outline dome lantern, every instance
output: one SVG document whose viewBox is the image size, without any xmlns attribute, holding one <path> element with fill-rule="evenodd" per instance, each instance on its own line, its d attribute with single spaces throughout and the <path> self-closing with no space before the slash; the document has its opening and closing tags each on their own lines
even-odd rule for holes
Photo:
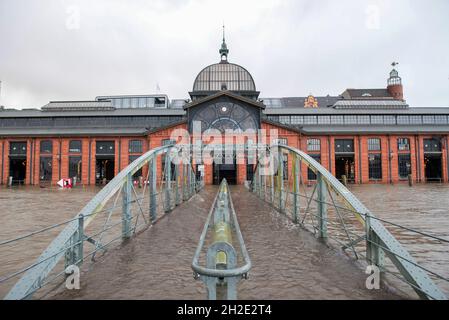
<svg viewBox="0 0 449 320">
<path fill-rule="evenodd" d="M 225 40 L 225 27 L 223 24 L 223 41 L 221 47 L 219 51 L 221 58 L 221 62 L 226 63 L 227 61 L 227 56 L 229 52 L 229 48 L 228 50 Z"/>
<path fill-rule="evenodd" d="M 256 89 L 255 83 L 251 74 L 242 66 L 227 61 L 229 51 L 225 42 L 224 25 L 223 27 L 223 41 L 219 52 L 221 56 L 221 59 L 219 63 L 212 64 L 206 67 L 199 73 L 195 79 L 192 92 L 189 93 L 192 99 L 193 100 L 207 96 L 222 91 L 228 90 L 240 95 L 257 100 L 259 93 Z"/>
</svg>

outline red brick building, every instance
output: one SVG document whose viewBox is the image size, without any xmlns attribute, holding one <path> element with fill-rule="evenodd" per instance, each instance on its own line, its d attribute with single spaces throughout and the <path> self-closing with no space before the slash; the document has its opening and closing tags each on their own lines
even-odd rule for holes
<svg viewBox="0 0 449 320">
<path fill-rule="evenodd" d="M 140 155 L 153 148 L 170 142 L 172 131 L 182 128 L 193 134 L 197 122 L 199 132 L 234 130 L 237 141 L 240 132 L 255 131 L 254 142 L 260 142 L 259 129 L 277 130 L 276 140 L 307 152 L 338 178 L 344 175 L 353 183 L 396 183 L 408 180 L 409 173 L 416 182 L 449 182 L 449 108 L 419 108 L 409 106 L 404 99 L 402 81 L 397 71 L 393 68 L 384 89 L 348 89 L 340 95 L 319 97 L 312 96 L 275 98 L 260 98 L 251 74 L 244 68 L 227 60 L 228 50 L 224 41 L 220 50 L 221 62 L 205 67 L 195 79 L 189 100 L 170 100 L 164 95 L 108 96 L 97 97 L 94 101 L 68 101 L 52 102 L 39 109 L 19 110 L 0 108 L 0 184 L 6 184 L 10 181 L 31 185 L 54 184 L 62 178 L 76 177 L 78 184 L 91 185 L 109 180 Z M 207 184 L 217 183 L 225 176 L 229 181 L 240 184 L 249 179 L 253 173 L 253 166 L 245 155 L 240 159 L 235 151 L 230 162 L 221 164 L 215 159 L 212 164 L 205 165 L 205 180 Z M 285 155 L 286 171 L 291 172 L 291 159 Z M 314 174 L 303 169 L 308 179 L 313 180 Z M 249 143 L 247 135 L 242 134 L 243 144 Z"/>
</svg>

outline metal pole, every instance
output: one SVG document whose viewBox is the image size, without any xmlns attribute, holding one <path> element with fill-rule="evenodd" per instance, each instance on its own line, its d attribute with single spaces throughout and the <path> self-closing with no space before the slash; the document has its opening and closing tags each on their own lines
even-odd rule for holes
<svg viewBox="0 0 449 320">
<path fill-rule="evenodd" d="M 365 217 L 365 221 L 366 243 L 366 259 L 368 264 L 373 265 L 373 264 L 381 268 L 384 266 L 385 258 L 385 254 L 383 250 L 379 247 L 380 243 L 380 239 L 371 227 L 371 219 L 369 213 Z"/>
<path fill-rule="evenodd" d="M 294 204 L 293 219 L 294 223 L 298 223 L 298 216 L 300 212 L 300 208 L 299 187 L 299 177 L 301 173 L 299 170 L 300 170 L 299 157 L 295 155 L 294 159 L 295 163 L 295 171 L 293 175 L 294 183 L 294 198 L 293 196 Z"/>
<path fill-rule="evenodd" d="M 326 184 L 324 179 L 321 173 L 317 171 L 317 185 L 318 209 L 318 213 L 319 217 L 318 222 L 319 233 L 319 238 L 323 238 L 323 239 L 327 238 L 327 206 L 325 202 L 326 202 Z"/>
<path fill-rule="evenodd" d="M 83 262 L 83 254 L 84 234 L 84 215 L 80 213 L 78 220 L 78 239 L 77 239 L 79 243 L 77 246 L 76 254 L 76 258 L 75 262 L 79 267 Z"/>
<path fill-rule="evenodd" d="M 192 180 L 191 173 L 191 169 L 189 164 L 187 164 L 187 169 L 186 167 L 187 173 L 187 181 L 188 193 L 188 197 L 189 199 L 192 195 L 192 190 L 191 186 Z"/>
<path fill-rule="evenodd" d="M 261 186 L 262 198 L 265 202 L 266 194 L 265 194 L 266 192 L 266 185 L 265 176 L 261 175 L 260 174 L 261 180 Z"/>
<path fill-rule="evenodd" d="M 77 231 L 73 235 L 70 240 L 71 244 L 69 249 L 65 253 L 65 261 L 64 268 L 68 267 L 75 264 L 79 266 L 83 263 L 83 252 L 84 230 L 84 215 L 80 214 L 78 218 L 78 222 Z"/>
<path fill-rule="evenodd" d="M 157 205 L 156 199 L 157 185 L 157 175 L 156 170 L 157 158 L 155 155 L 151 160 L 149 166 L 150 173 L 149 180 L 149 192 L 150 198 L 149 209 L 150 221 L 154 222 L 156 219 L 157 215 L 156 211 Z"/>
<path fill-rule="evenodd" d="M 283 174 L 284 176 L 283 159 L 283 155 L 280 147 L 279 146 L 278 155 L 279 163 L 278 172 L 279 192 L 279 209 L 282 214 L 284 212 L 283 203 L 284 183 L 284 179 Z"/>
<path fill-rule="evenodd" d="M 181 202 L 181 200 L 179 192 L 179 164 L 175 164 L 175 205 L 178 206 Z"/>
<path fill-rule="evenodd" d="M 129 173 L 126 178 L 126 180 L 123 186 L 122 193 L 122 238 L 126 239 L 130 237 L 131 235 L 131 202 L 130 204 L 131 199 L 132 185 L 132 177 L 131 173 Z"/>
<path fill-rule="evenodd" d="M 164 211 L 168 213 L 171 209 L 171 193 L 170 195 L 171 189 L 171 164 L 169 152 L 167 151 L 165 159 L 165 202 Z"/>
<path fill-rule="evenodd" d="M 182 185 L 183 201 L 186 201 L 188 198 L 187 192 L 188 194 L 187 185 L 187 165 L 183 163 L 182 166 L 182 172 L 183 170 L 182 179 Z"/>
</svg>

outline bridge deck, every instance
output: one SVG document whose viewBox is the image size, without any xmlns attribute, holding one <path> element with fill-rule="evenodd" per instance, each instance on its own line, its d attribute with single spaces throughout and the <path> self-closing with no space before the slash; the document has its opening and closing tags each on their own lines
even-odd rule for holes
<svg viewBox="0 0 449 320">
<path fill-rule="evenodd" d="M 337 251 L 329 248 L 315 239 L 313 235 L 295 226 L 241 186 L 231 187 L 231 193 L 243 236 L 253 264 L 248 280 L 240 281 L 238 299 L 396 299 L 400 297 L 385 290 L 368 291 L 365 287 L 365 275 L 353 262 Z M 81 290 L 61 292 L 51 298 L 76 299 L 203 299 L 207 297 L 206 290 L 201 281 L 195 281 L 192 276 L 191 261 L 209 210 L 217 191 L 216 187 L 207 187 L 201 193 L 181 205 L 151 228 L 143 232 L 118 248 L 110 251 L 92 266 L 90 271 L 81 275 Z"/>
</svg>

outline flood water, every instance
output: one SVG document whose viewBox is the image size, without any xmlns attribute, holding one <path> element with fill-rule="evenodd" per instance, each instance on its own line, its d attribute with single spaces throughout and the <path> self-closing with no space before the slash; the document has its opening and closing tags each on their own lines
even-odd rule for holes
<svg viewBox="0 0 449 320">
<path fill-rule="evenodd" d="M 364 286 L 366 277 L 361 269 L 344 255 L 316 241 L 313 235 L 294 225 L 285 217 L 280 215 L 240 186 L 230 188 L 244 239 L 253 263 L 250 278 L 240 283 L 238 297 L 244 299 L 394 299 L 406 297 L 396 290 L 367 291 Z M 111 251 L 92 265 L 89 272 L 82 275 L 82 290 L 75 292 L 64 292 L 50 298 L 159 299 L 206 299 L 206 291 L 202 283 L 193 279 L 190 265 L 202 229 L 217 188 L 208 187 L 186 203 L 182 204 L 152 227 Z M 410 187 L 403 185 L 358 185 L 349 188 L 377 217 L 399 224 L 443 237 L 449 238 L 449 185 L 423 184 Z M 28 187 L 10 189 L 0 188 L 0 242 L 71 218 L 98 192 L 98 188 L 65 190 Z M 448 278 L 449 246 L 436 243 L 399 230 L 391 230 L 417 261 Z M 33 262 L 62 227 L 24 241 L 18 246 L 0 247 L 0 278 Z M 0 285 L 0 296 L 4 296 L 17 278 Z M 449 290 L 446 283 L 441 284 L 447 294 Z"/>
</svg>

